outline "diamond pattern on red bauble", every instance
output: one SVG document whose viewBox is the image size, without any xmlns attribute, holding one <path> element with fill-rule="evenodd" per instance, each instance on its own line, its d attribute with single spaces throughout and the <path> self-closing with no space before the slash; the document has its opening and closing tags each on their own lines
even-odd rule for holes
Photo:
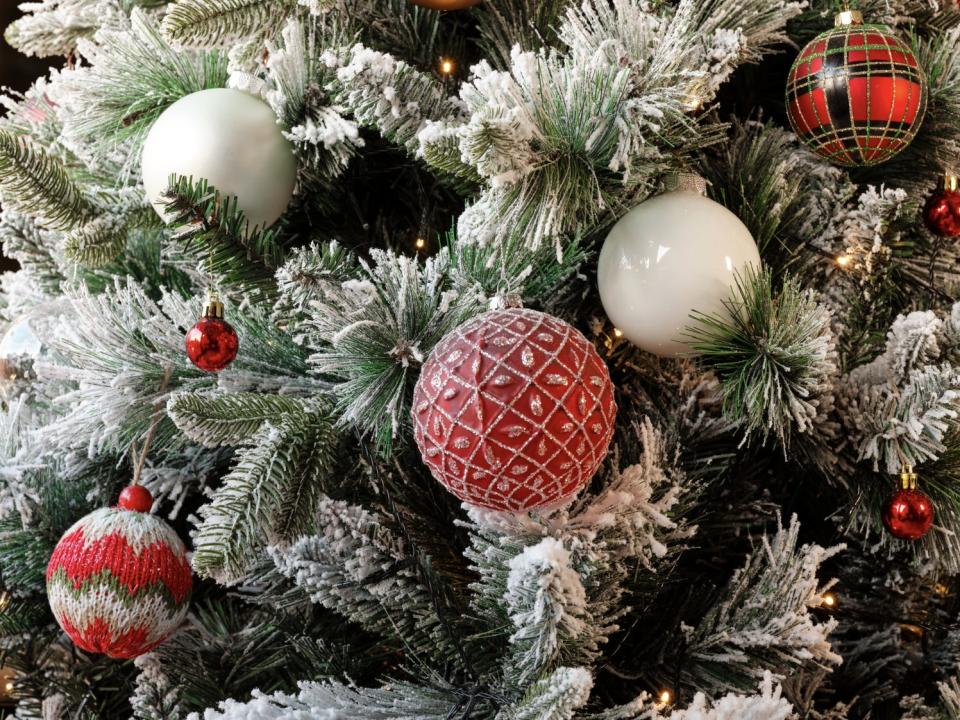
<svg viewBox="0 0 960 720">
<path fill-rule="evenodd" d="M 424 365 L 414 396 L 412 415 L 416 442 L 434 477 L 459 498 L 474 505 L 495 510 L 520 511 L 558 506 L 586 485 L 604 459 L 613 436 L 616 407 L 610 374 L 593 345 L 571 325 L 540 312 L 526 309 L 509 309 L 490 311 L 464 324 L 441 340 Z"/>
</svg>

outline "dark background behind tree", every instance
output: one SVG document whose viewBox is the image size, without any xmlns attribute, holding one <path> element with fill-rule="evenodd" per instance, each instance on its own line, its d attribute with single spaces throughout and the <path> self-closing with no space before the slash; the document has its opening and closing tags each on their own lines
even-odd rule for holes
<svg viewBox="0 0 960 720">
<path fill-rule="evenodd" d="M 56 62 L 56 58 L 29 58 L 16 51 L 0 36 L 0 87 L 7 88 L 16 91 L 23 91 L 27 89 L 35 78 L 44 73 L 48 66 Z M 0 27 L 6 27 L 21 14 L 16 2 L 2 2 L 0 6 Z M 15 269 L 17 264 L 2 255 L 2 243 L 0 243 L 0 272 Z"/>
</svg>

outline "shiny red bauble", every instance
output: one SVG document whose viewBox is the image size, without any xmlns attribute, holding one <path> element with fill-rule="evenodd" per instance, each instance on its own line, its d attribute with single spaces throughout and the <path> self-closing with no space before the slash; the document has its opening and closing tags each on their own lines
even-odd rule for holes
<svg viewBox="0 0 960 720">
<path fill-rule="evenodd" d="M 835 27 L 817 36 L 804 47 L 789 72 L 786 94 L 787 115 L 797 136 L 815 153 L 830 161 L 842 166 L 869 166 L 888 161 L 907 147 L 919 131 L 927 106 L 927 83 L 923 70 L 909 45 L 882 26 L 865 25 L 860 11 L 846 11 L 837 16 Z"/>
<path fill-rule="evenodd" d="M 616 411 L 613 386 L 607 369 L 592 343 L 568 323 L 540 312 L 517 308 L 490 311 L 468 322 L 442 339 L 425 363 L 414 393 L 412 416 L 415 438 L 423 459 L 436 479 L 457 497 L 473 505 L 501 511 L 521 511 L 558 506 L 584 488 L 606 456 L 613 434 Z"/>
<path fill-rule="evenodd" d="M 932 501 L 927 494 L 917 489 L 902 488 L 893 492 L 885 501 L 882 512 L 882 520 L 887 529 L 894 537 L 905 540 L 916 540 L 924 536 L 931 528 L 934 518 L 934 510 Z"/>
<path fill-rule="evenodd" d="M 147 513 L 152 509 L 153 502 L 153 498 L 151 494 L 145 487 L 136 484 L 127 486 L 120 494 L 118 502 L 118 507 L 125 510 Z"/>
<path fill-rule="evenodd" d="M 237 356 L 239 345 L 238 335 L 232 326 L 221 318 L 211 317 L 204 317 L 193 326 L 186 336 L 186 353 L 193 364 L 204 371 L 217 372 L 226 368 Z"/>
<path fill-rule="evenodd" d="M 948 175 L 946 183 L 942 180 L 938 189 L 934 191 L 928 199 L 923 210 L 923 217 L 925 225 L 931 232 L 940 237 L 949 238 L 960 237 L 960 190 L 957 186 L 957 178 Z"/>
</svg>

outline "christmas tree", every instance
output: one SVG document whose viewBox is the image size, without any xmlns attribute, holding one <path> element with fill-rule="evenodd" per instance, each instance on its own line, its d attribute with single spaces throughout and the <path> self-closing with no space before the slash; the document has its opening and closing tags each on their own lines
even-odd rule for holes
<svg viewBox="0 0 960 720">
<path fill-rule="evenodd" d="M 857 7 L 813 0 L 45 0 L 29 3 L 4 35 L 17 50 L 57 66 L 23 94 L 7 92 L 0 127 L 0 243 L 20 269 L 0 276 L 0 663 L 9 718 L 524 720 L 960 719 L 960 187 L 960 8 L 954 0 L 862 0 Z"/>
</svg>

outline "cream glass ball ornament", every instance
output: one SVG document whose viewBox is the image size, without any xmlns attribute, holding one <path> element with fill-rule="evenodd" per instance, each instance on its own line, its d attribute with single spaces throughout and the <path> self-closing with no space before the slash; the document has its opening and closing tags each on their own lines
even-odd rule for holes
<svg viewBox="0 0 960 720">
<path fill-rule="evenodd" d="M 657 196 L 644 202 L 625 215 L 613 228 L 604 243 L 598 262 L 598 282 L 602 303 L 609 318 L 627 339 L 643 349 L 661 356 L 676 356 L 692 352 L 684 330 L 692 324 L 691 313 L 717 314 L 725 312 L 723 301 L 729 297 L 738 273 L 743 274 L 749 266 L 760 269 L 760 259 L 756 244 L 748 229 L 732 212 L 697 192 L 684 189 Z"/>
<path fill-rule="evenodd" d="M 178 100 L 160 115 L 149 132 L 143 147 L 142 174 L 147 197 L 161 216 L 165 216 L 161 195 L 167 189 L 171 174 L 205 180 L 223 194 L 235 197 L 251 228 L 270 226 L 281 216 L 291 199 L 295 183 L 297 166 L 292 145 L 283 135 L 273 110 L 259 98 L 239 90 L 219 88 L 195 92 Z"/>
</svg>

